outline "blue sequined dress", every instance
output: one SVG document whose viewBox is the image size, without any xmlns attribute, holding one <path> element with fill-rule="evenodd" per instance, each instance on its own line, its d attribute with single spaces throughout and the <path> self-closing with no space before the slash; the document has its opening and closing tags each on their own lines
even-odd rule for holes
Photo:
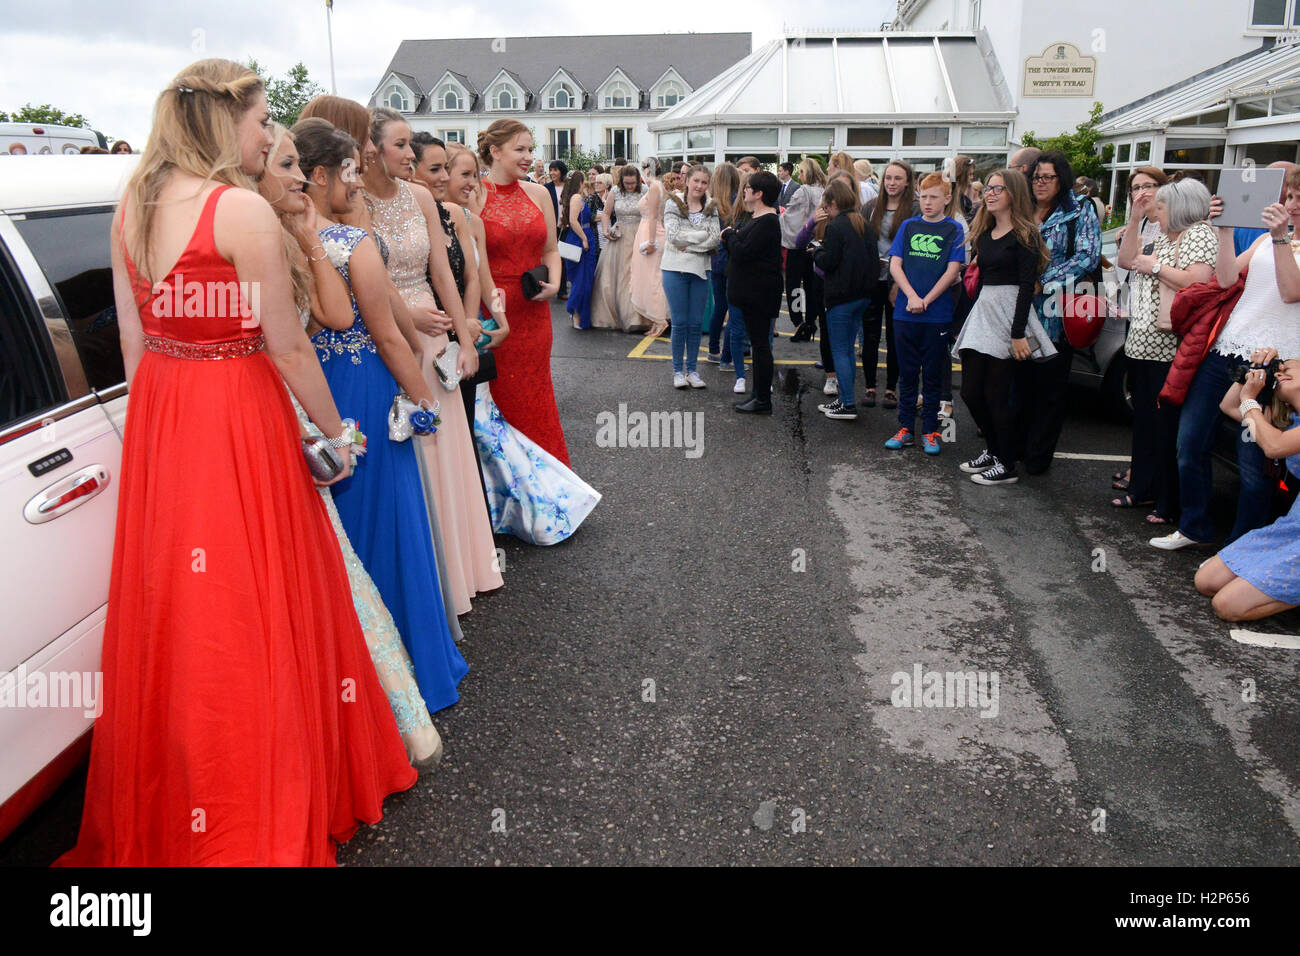
<svg viewBox="0 0 1300 956">
<path fill-rule="evenodd" d="M 1300 605 L 1300 497 L 1288 513 L 1270 525 L 1249 532 L 1220 551 L 1219 556 L 1233 573 L 1247 581 L 1272 599 L 1287 604 Z M 1291 475 L 1300 475 L 1300 455 L 1291 455 L 1285 461 Z M 1300 424 L 1300 416 L 1293 415 L 1291 429 Z"/>
<path fill-rule="evenodd" d="M 428 516 L 421 487 L 413 440 L 394 442 L 387 438 L 387 415 L 399 387 L 377 351 L 353 299 L 354 324 L 347 330 L 324 329 L 311 338 L 340 414 L 354 418 L 368 437 L 367 454 L 352 476 L 330 487 L 345 532 L 392 616 L 414 666 L 419 689 L 431 713 L 450 706 L 458 701 L 457 685 L 469 669 L 450 635 L 443 603 Z M 348 261 L 357 244 L 370 237 L 363 229 L 336 223 L 320 231 L 322 243 L 333 264 L 349 283 Z"/>
</svg>

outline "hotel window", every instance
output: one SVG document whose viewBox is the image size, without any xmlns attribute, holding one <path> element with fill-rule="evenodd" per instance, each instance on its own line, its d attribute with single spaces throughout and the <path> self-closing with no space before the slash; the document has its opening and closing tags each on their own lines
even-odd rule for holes
<svg viewBox="0 0 1300 956">
<path fill-rule="evenodd" d="M 1251 29 L 1286 28 L 1296 26 L 1299 12 L 1295 0 L 1253 0 L 1250 24 Z"/>
<path fill-rule="evenodd" d="M 517 109 L 517 99 L 509 88 L 503 87 L 498 90 L 492 101 L 494 106 L 498 110 L 512 110 Z"/>
<path fill-rule="evenodd" d="M 657 108 L 663 109 L 676 105 L 682 97 L 682 93 L 680 88 L 677 84 L 670 81 L 661 87 L 656 97 L 656 102 Z"/>
<path fill-rule="evenodd" d="M 1132 148 L 1130 143 L 1124 143 L 1119 145 L 1117 149 L 1116 160 L 1116 164 L 1125 164 L 1130 163 Z"/>
<path fill-rule="evenodd" d="M 1005 127 L 962 127 L 960 144 L 964 147 L 1002 147 L 1007 145 L 1007 131 Z"/>
<path fill-rule="evenodd" d="M 792 149 L 804 149 L 825 150 L 833 139 L 834 132 L 833 128 L 792 128 L 790 132 L 790 145 Z"/>
<path fill-rule="evenodd" d="M 402 112 L 410 112 L 410 103 L 402 88 L 396 85 L 392 85 L 387 89 L 385 97 L 385 105 L 389 108 Z"/>
<path fill-rule="evenodd" d="M 687 131 L 687 147 L 690 149 L 705 149 L 714 147 L 714 134 L 711 128 Z"/>
<path fill-rule="evenodd" d="M 1236 117 L 1237 121 L 1267 117 L 1269 113 L 1269 101 L 1266 97 L 1257 99 L 1240 101 L 1236 104 Z"/>
<path fill-rule="evenodd" d="M 662 133 L 658 134 L 658 151 L 661 153 L 677 153 L 682 151 L 683 147 L 683 136 L 681 132 L 675 132 L 671 133 Z"/>
<path fill-rule="evenodd" d="M 949 129 L 945 127 L 903 127 L 902 132 L 902 146 L 947 146 L 949 141 Z"/>
<path fill-rule="evenodd" d="M 465 129 L 440 129 L 438 132 L 438 138 L 443 140 L 446 144 L 453 142 L 463 144 L 465 143 Z"/>
<path fill-rule="evenodd" d="M 575 105 L 575 97 L 573 93 L 566 84 L 560 83 L 550 97 L 548 105 L 550 109 L 572 109 Z"/>
<path fill-rule="evenodd" d="M 603 98 L 603 104 L 605 108 L 622 109 L 630 108 L 634 105 L 631 91 L 624 83 L 618 82 L 608 87 Z"/>
<path fill-rule="evenodd" d="M 727 130 L 727 147 L 746 147 L 751 148 L 776 147 L 778 138 L 778 129 L 773 127 L 763 128 L 732 128 Z"/>
<path fill-rule="evenodd" d="M 447 89 L 442 95 L 439 102 L 442 110 L 451 111 L 458 111 L 462 109 L 461 99 L 458 93 L 455 89 Z"/>
<path fill-rule="evenodd" d="M 893 146 L 893 127 L 867 127 L 865 128 L 847 128 L 846 145 L 853 147 L 862 146 Z"/>
<path fill-rule="evenodd" d="M 561 158 L 574 148 L 576 141 L 576 129 L 551 129 L 552 158 Z"/>
<path fill-rule="evenodd" d="M 1151 141 L 1140 141 L 1136 144 L 1135 161 L 1138 163 L 1146 163 L 1150 162 L 1151 156 Z"/>
</svg>

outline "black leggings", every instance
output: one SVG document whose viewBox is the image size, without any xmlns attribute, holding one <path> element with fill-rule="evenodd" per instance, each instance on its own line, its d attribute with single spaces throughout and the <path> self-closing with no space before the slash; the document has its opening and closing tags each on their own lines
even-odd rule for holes
<svg viewBox="0 0 1300 956">
<path fill-rule="evenodd" d="M 800 293 L 804 278 L 806 253 L 802 250 L 796 249 L 787 249 L 785 253 L 785 289 L 790 319 L 797 330 L 804 320 L 804 308 L 798 307 L 806 304 L 800 302 Z"/>
<path fill-rule="evenodd" d="M 876 386 L 881 332 L 883 324 L 886 338 L 886 389 L 893 391 L 897 390 L 898 374 L 898 364 L 893 325 L 893 307 L 889 301 L 889 293 L 892 283 L 887 279 L 877 285 L 875 296 L 869 304 L 862 320 L 862 360 L 866 387 L 873 390 Z"/>
<path fill-rule="evenodd" d="M 773 372 L 773 355 L 771 345 L 771 330 L 772 318 L 757 310 L 741 309 L 742 314 L 752 353 L 753 398 L 762 403 L 770 403 Z"/>
<path fill-rule="evenodd" d="M 1011 390 L 1017 363 L 1012 359 L 996 359 L 972 349 L 961 349 L 962 372 L 961 395 L 978 427 L 982 430 L 990 453 L 1008 469 L 1015 469 L 1014 413 L 1011 404 Z"/>
</svg>

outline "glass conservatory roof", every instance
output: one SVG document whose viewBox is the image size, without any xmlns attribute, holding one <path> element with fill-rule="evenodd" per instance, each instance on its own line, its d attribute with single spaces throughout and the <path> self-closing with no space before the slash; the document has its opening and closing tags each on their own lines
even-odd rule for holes
<svg viewBox="0 0 1300 956">
<path fill-rule="evenodd" d="M 975 34 L 866 33 L 825 35 L 788 35 L 770 42 L 701 87 L 649 124 L 653 131 L 720 122 L 770 122 L 880 118 L 1012 118 L 1013 104 L 991 52 L 982 51 Z"/>
</svg>

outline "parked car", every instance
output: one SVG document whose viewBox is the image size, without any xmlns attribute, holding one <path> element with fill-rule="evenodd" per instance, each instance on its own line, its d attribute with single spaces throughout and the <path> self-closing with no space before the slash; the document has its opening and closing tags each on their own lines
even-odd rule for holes
<svg viewBox="0 0 1300 956">
<path fill-rule="evenodd" d="M 9 154 L 14 144 L 21 144 L 29 155 L 64 154 L 79 154 L 82 148 L 87 146 L 107 148 L 107 141 L 103 134 L 95 130 L 51 124 L 38 124 L 9 122 L 0 124 L 0 154 Z"/>
<path fill-rule="evenodd" d="M 93 722 L 89 699 L 72 706 L 51 706 L 60 686 L 98 672 L 112 556 L 127 391 L 112 286 L 109 235 L 114 208 L 138 156 L 48 156 L 36 161 L 14 161 L 0 180 L 0 545 L 0 586 L 6 623 L 0 637 L 0 839 L 8 833 L 75 768 L 86 751 Z M 33 691 L 44 688 L 44 701 Z"/>
<path fill-rule="evenodd" d="M 1132 418 L 1132 402 L 1123 350 L 1128 328 L 1127 295 L 1120 295 L 1106 320 L 1099 338 L 1089 349 L 1075 350 L 1069 382 L 1099 393 L 1107 413 L 1117 421 L 1127 423 Z M 1117 284 L 1126 280 L 1127 272 L 1117 268 L 1118 248 L 1115 237 L 1116 229 L 1102 234 L 1102 254 L 1113 266 L 1104 271 L 1104 282 Z"/>
</svg>

